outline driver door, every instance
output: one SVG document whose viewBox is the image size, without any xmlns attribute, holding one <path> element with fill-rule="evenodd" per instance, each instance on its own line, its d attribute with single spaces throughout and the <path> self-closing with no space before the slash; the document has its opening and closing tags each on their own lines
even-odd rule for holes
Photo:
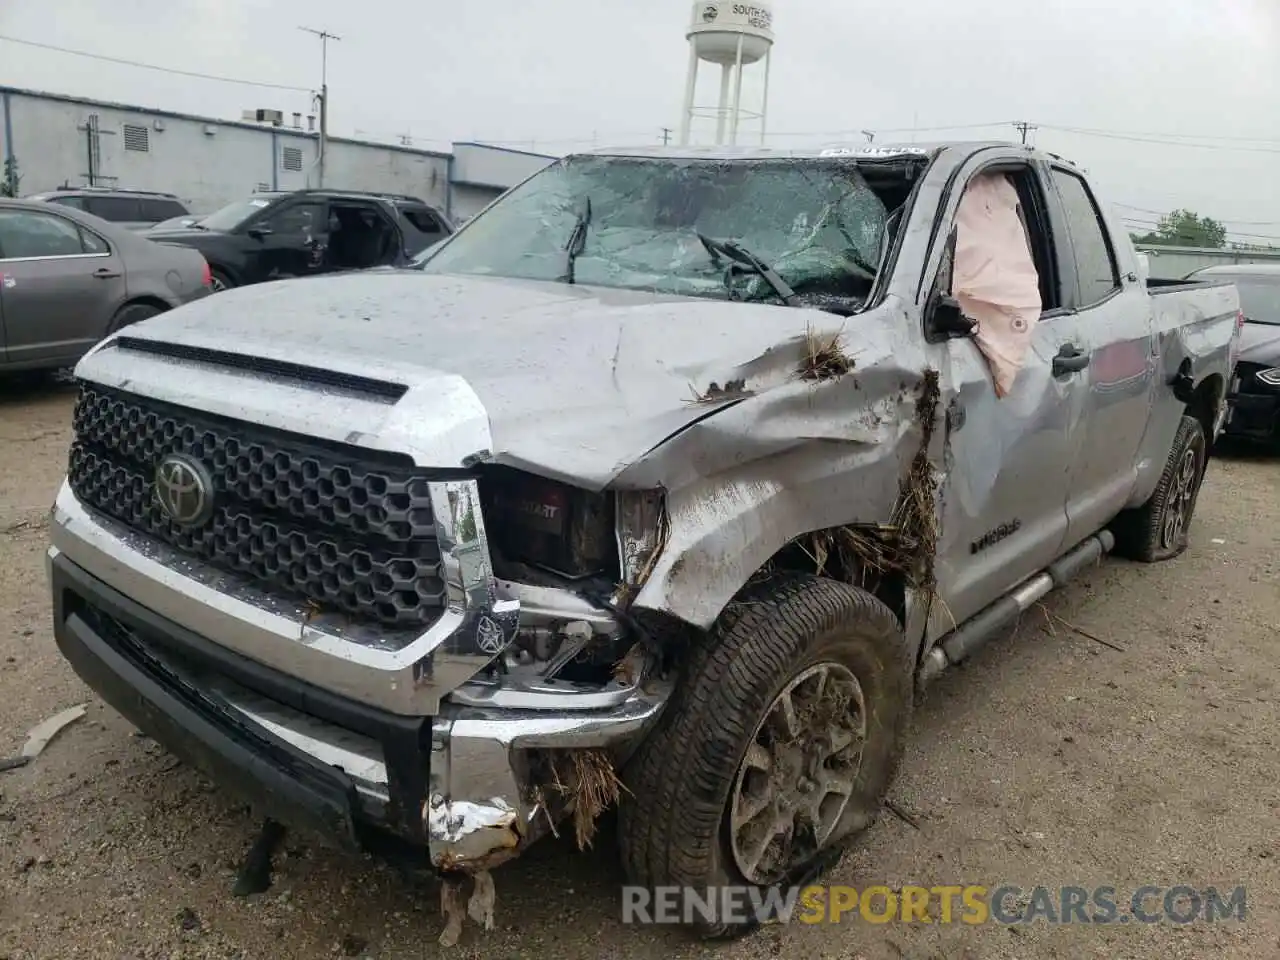
<svg viewBox="0 0 1280 960">
<path fill-rule="evenodd" d="M 255 246 L 250 249 L 255 267 L 253 281 L 261 281 L 308 276 L 320 272 L 324 267 L 328 242 L 328 204 L 323 200 L 307 198 L 287 202 L 269 211 L 244 231 Z"/>
<path fill-rule="evenodd" d="M 1002 172 L 1014 182 L 1041 289 L 1042 312 L 1009 393 L 999 398 L 988 362 L 972 338 L 951 339 L 942 345 L 941 372 L 950 444 L 936 573 L 943 611 L 935 607 L 930 634 L 935 637 L 964 622 L 1059 556 L 1068 530 L 1067 505 L 1071 464 L 1087 391 L 1078 377 L 1066 375 L 1054 360 L 1080 338 L 1076 320 L 1062 305 L 1060 251 L 1067 245 L 1052 243 L 1046 185 L 1039 169 L 1022 159 L 977 160 L 958 183 L 961 193 L 976 174 Z M 959 197 L 949 200 L 949 216 L 954 216 Z"/>
</svg>

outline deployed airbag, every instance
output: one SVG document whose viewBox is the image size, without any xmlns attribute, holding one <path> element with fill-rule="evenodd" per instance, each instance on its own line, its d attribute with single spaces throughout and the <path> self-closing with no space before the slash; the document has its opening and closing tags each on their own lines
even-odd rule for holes
<svg viewBox="0 0 1280 960">
<path fill-rule="evenodd" d="M 957 211 L 957 234 L 952 293 L 965 315 L 979 324 L 975 340 L 991 369 L 998 397 L 1008 396 L 1025 358 L 1033 330 L 1042 310 L 1039 281 L 1025 227 L 1018 211 L 1019 198 L 1012 182 L 1004 173 L 978 174 L 968 186 Z"/>
</svg>

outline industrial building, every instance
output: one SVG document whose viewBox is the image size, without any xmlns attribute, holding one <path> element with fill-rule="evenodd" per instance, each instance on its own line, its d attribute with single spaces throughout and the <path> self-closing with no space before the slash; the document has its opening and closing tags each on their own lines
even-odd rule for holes
<svg viewBox="0 0 1280 960">
<path fill-rule="evenodd" d="M 313 119 L 270 111 L 249 111 L 245 120 L 227 121 L 144 107 L 0 86 L 0 157 L 16 162 L 23 196 L 66 185 L 90 185 L 169 192 L 186 201 L 194 212 L 208 212 L 254 192 L 315 187 L 320 138 Z M 413 194 L 438 207 L 454 220 L 469 218 L 506 189 L 520 182 L 556 158 L 477 143 L 457 142 L 450 153 L 329 136 L 324 165 L 324 187 Z"/>
</svg>

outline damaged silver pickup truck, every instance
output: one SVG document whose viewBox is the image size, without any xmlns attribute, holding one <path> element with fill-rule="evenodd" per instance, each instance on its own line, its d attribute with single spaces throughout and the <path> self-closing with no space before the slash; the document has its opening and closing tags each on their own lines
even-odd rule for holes
<svg viewBox="0 0 1280 960">
<path fill-rule="evenodd" d="M 778 885 L 814 877 L 874 818 L 897 769 L 917 687 L 966 656 L 1051 590 L 1110 551 L 1151 562 L 1181 553 L 1224 407 L 1238 336 L 1238 297 L 1230 284 L 1145 282 L 1130 244 L 1070 162 L 1025 147 L 979 143 L 796 152 L 663 150 L 572 155 L 531 177 L 410 268 L 256 285 L 190 305 L 112 336 L 82 360 L 68 474 L 53 511 L 50 571 L 58 646 L 78 673 L 134 724 L 273 816 L 372 848 L 392 839 L 439 871 L 492 885 L 487 871 L 554 830 L 590 843 L 597 815 L 616 802 L 626 875 L 639 885 Z"/>
</svg>

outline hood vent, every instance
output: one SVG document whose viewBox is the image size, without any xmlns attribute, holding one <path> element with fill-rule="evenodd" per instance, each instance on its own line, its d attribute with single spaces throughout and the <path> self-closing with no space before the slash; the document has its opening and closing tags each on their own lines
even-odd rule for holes
<svg viewBox="0 0 1280 960">
<path fill-rule="evenodd" d="M 394 404 L 408 392 L 406 385 L 350 374 L 341 373 L 284 361 L 273 360 L 198 347 L 154 341 L 121 335 L 112 344 L 114 348 L 160 357 L 204 364 L 221 368 L 266 375 L 320 388 L 336 389 L 361 397 Z"/>
</svg>

